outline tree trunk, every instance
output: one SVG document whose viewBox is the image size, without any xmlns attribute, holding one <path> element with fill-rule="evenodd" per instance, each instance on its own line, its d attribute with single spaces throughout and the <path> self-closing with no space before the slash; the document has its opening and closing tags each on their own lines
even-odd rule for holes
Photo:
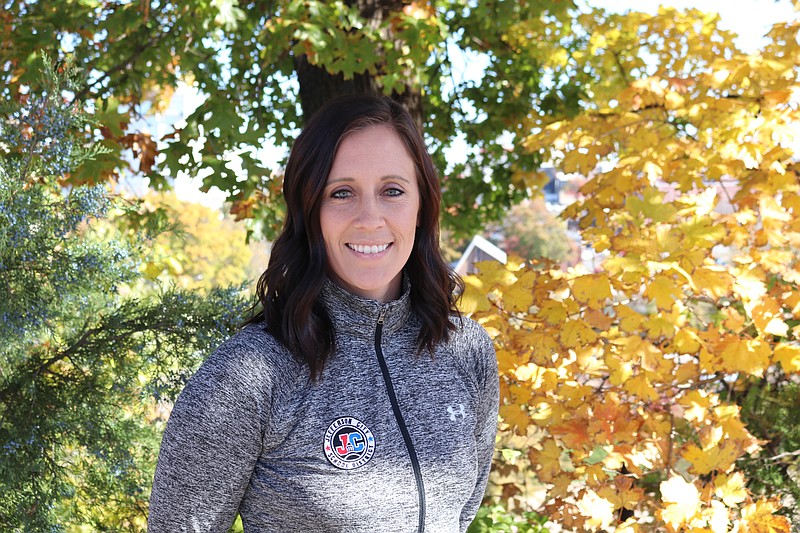
<svg viewBox="0 0 800 533">
<path fill-rule="evenodd" d="M 294 56 L 294 64 L 298 79 L 300 100 L 305 123 L 317 110 L 329 100 L 338 96 L 349 94 L 371 94 L 378 95 L 383 94 L 381 82 L 369 73 L 355 74 L 352 79 L 346 80 L 341 73 L 333 75 L 326 70 L 310 63 L 306 54 Z M 391 0 L 347 0 L 349 5 L 356 5 L 369 25 L 378 25 L 394 11 L 400 11 L 404 5 L 403 1 Z M 402 93 L 392 92 L 392 98 L 402 103 L 409 111 L 414 119 L 419 131 L 423 131 L 423 117 L 421 93 L 418 81 L 409 72 L 404 84 L 405 88 Z M 388 34 L 385 42 L 392 42 L 394 35 Z"/>
</svg>

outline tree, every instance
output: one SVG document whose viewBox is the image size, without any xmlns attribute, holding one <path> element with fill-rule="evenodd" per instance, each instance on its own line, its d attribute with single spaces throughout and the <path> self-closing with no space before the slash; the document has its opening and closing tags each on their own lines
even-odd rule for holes
<svg viewBox="0 0 800 533">
<path fill-rule="evenodd" d="M 540 259 L 547 259 L 560 263 L 571 265 L 576 263 L 579 258 L 578 244 L 571 239 L 566 230 L 566 223 L 547 211 L 544 201 L 540 198 L 533 200 L 525 200 L 512 207 L 504 218 L 497 230 L 503 237 L 503 250 L 527 260 Z"/>
<path fill-rule="evenodd" d="M 242 218 L 255 217 L 270 236 L 281 223 L 280 174 L 261 162 L 255 147 L 273 143 L 285 147 L 311 112 L 333 95 L 354 90 L 390 94 L 406 102 L 425 131 L 441 170 L 446 168 L 444 152 L 461 135 L 469 145 L 467 163 L 458 164 L 443 178 L 447 224 L 460 235 L 471 234 L 487 220 L 497 220 L 508 206 L 544 184 L 531 179 L 540 162 L 537 153 L 522 149 L 521 140 L 528 134 L 527 113 L 533 105 L 574 106 L 576 91 L 551 92 L 542 86 L 539 65 L 543 59 L 509 40 L 508 28 L 527 20 L 535 42 L 546 42 L 551 25 L 568 30 L 573 2 L 543 2 L 442 0 L 432 1 L 368 0 L 328 1 L 270 0 L 190 0 L 178 3 L 89 0 L 68 5 L 32 0 L 5 3 L 0 51 L 2 98 L 9 101 L 21 98 L 36 81 L 37 59 L 44 50 L 56 56 L 72 56 L 89 77 L 74 93 L 75 101 L 95 103 L 106 155 L 88 162 L 69 177 L 71 184 L 92 183 L 112 177 L 130 165 L 124 155 L 133 152 L 137 171 L 150 178 L 152 186 L 163 189 L 177 172 L 204 173 L 203 188 L 215 186 L 232 194 L 233 212 Z M 167 105 L 173 90 L 183 80 L 205 95 L 205 100 L 183 125 L 159 138 L 130 128 L 133 118 Z M 479 81 L 463 76 L 450 58 L 448 44 L 463 51 L 471 62 L 479 56 L 487 63 Z M 241 157 L 244 179 L 239 180 L 229 164 L 233 153 Z"/>
<path fill-rule="evenodd" d="M 769 384 L 784 392 L 773 397 L 797 413 L 796 383 L 800 372 L 800 261 L 800 168 L 794 156 L 794 132 L 800 119 L 798 21 L 774 25 L 767 46 L 752 55 L 737 50 L 732 35 L 717 28 L 718 16 L 662 8 L 658 15 L 586 13 L 574 22 L 583 29 L 555 35 L 551 52 L 529 43 L 528 22 L 509 29 L 509 41 L 529 52 L 552 57 L 545 72 L 555 83 L 582 86 L 578 106 L 545 113 L 533 111 L 527 148 L 543 152 L 566 172 L 594 174 L 563 215 L 576 221 L 586 242 L 609 255 L 600 272 L 537 270 L 520 263 L 483 265 L 480 277 L 469 279 L 464 304 L 495 336 L 501 373 L 502 415 L 510 448 L 502 453 L 498 471 L 533 471 L 548 491 L 541 511 L 566 527 L 583 530 L 650 531 L 790 531 L 777 494 L 758 492 L 763 482 L 748 485 L 740 465 L 765 460 L 774 464 L 798 453 L 795 437 L 776 408 L 776 428 L 761 435 L 783 442 L 762 442 L 752 434 L 759 426 L 734 400 L 758 413 L 757 402 L 746 398 Z M 504 494 L 512 496 L 521 488 L 511 482 Z"/>
<path fill-rule="evenodd" d="M 63 178 L 75 164 L 98 154 L 98 149 L 83 141 L 87 119 L 77 107 L 64 102 L 64 92 L 76 90 L 69 82 L 70 68 L 62 65 L 62 75 L 46 68 L 41 92 L 29 92 L 24 106 L 4 110 L 0 126 L 0 373 L 0 528 L 6 531 L 58 531 L 77 523 L 98 530 L 143 530 L 148 492 L 159 441 L 159 399 L 173 399 L 191 371 L 239 321 L 243 304 L 235 290 L 217 290 L 204 295 L 168 288 L 137 298 L 121 298 L 121 289 L 138 276 L 138 248 L 125 241 L 105 239 L 94 230 L 112 209 L 119 208 L 103 187 L 63 187 Z"/>
<path fill-rule="evenodd" d="M 256 252 L 263 255 L 261 263 L 265 263 L 267 254 L 261 249 L 255 252 L 259 244 L 255 242 L 247 243 L 247 230 L 230 216 L 216 209 L 178 199 L 173 191 L 165 191 L 158 193 L 152 192 L 138 200 L 137 215 L 132 223 L 125 215 L 112 222 L 131 233 L 139 230 L 139 223 L 147 221 L 153 214 L 174 225 L 174 230 L 161 233 L 151 240 L 142 258 L 145 285 L 152 287 L 171 282 L 184 289 L 208 291 L 220 287 L 250 284 L 259 277 L 263 270 L 251 267 Z"/>
</svg>

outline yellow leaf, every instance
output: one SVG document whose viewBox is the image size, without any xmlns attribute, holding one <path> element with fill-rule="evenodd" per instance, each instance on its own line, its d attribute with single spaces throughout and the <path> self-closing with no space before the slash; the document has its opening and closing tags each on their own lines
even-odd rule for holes
<svg viewBox="0 0 800 533">
<path fill-rule="evenodd" d="M 505 375 L 514 370 L 521 362 L 518 352 L 498 347 L 496 350 L 496 356 L 498 363 L 498 367 L 500 374 Z"/>
<path fill-rule="evenodd" d="M 561 302 L 553 300 L 549 300 L 544 303 L 536 314 L 537 317 L 542 318 L 552 325 L 562 324 L 567 319 L 567 312 L 564 304 Z"/>
<path fill-rule="evenodd" d="M 658 394 L 645 375 L 639 375 L 624 383 L 623 388 L 629 392 L 644 400 L 654 401 L 658 399 Z"/>
<path fill-rule="evenodd" d="M 526 433 L 526 429 L 530 422 L 530 418 L 525 407 L 518 404 L 511 404 L 507 405 L 501 405 L 499 409 L 499 413 L 503 421 L 516 431 L 517 434 L 523 435 Z"/>
<path fill-rule="evenodd" d="M 682 457 L 691 463 L 691 471 L 698 474 L 703 475 L 707 474 L 713 471 L 727 472 L 733 465 L 739 455 L 735 445 L 727 441 L 720 446 L 712 446 L 706 449 L 702 449 L 696 445 L 690 443 Z"/>
<path fill-rule="evenodd" d="M 691 390 L 681 398 L 677 400 L 678 404 L 682 406 L 684 410 L 683 418 L 689 421 L 698 422 L 704 421 L 710 408 L 716 405 L 716 397 L 711 395 L 707 391 L 699 390 Z"/>
<path fill-rule="evenodd" d="M 163 268 L 158 265 L 154 262 L 147 262 L 147 263 L 144 269 L 144 273 L 148 279 L 154 280 L 160 275 L 163 270 Z"/>
<path fill-rule="evenodd" d="M 682 290 L 673 278 L 669 276 L 658 274 L 648 283 L 644 293 L 647 297 L 654 301 L 659 309 L 667 311 L 671 310 L 676 298 L 683 297 Z"/>
<path fill-rule="evenodd" d="M 699 530 L 695 529 L 691 530 L 699 533 L 727 533 L 729 530 L 729 513 L 727 508 L 722 502 L 715 500 L 711 500 L 708 507 L 704 509 L 702 519 L 708 523 L 708 529 Z"/>
<path fill-rule="evenodd" d="M 734 308 L 728 307 L 721 310 L 720 313 L 725 318 L 723 324 L 729 331 L 737 332 L 741 331 L 745 325 L 745 318 Z"/>
<path fill-rule="evenodd" d="M 691 361 L 679 365 L 675 374 L 675 378 L 674 382 L 677 384 L 685 384 L 691 381 L 699 380 L 700 374 L 700 369 L 698 363 Z"/>
<path fill-rule="evenodd" d="M 586 323 L 580 320 L 568 320 L 563 325 L 559 333 L 559 338 L 564 345 L 570 348 L 577 348 L 587 344 L 593 343 L 597 340 L 598 336 Z"/>
<path fill-rule="evenodd" d="M 666 505 L 660 511 L 660 518 L 671 527 L 673 531 L 680 530 L 682 526 L 693 519 L 700 512 L 700 495 L 698 489 L 694 484 L 686 482 L 680 475 L 674 475 L 669 479 L 661 482 L 660 487 L 662 498 Z"/>
<path fill-rule="evenodd" d="M 625 274 L 632 276 L 636 276 L 640 278 L 648 275 L 646 265 L 643 264 L 641 260 L 635 257 L 619 256 L 612 256 L 604 261 L 603 265 L 610 275 L 615 276 L 619 276 Z"/>
<path fill-rule="evenodd" d="M 533 289 L 536 278 L 536 273 L 532 271 L 525 271 L 513 285 L 505 289 L 502 296 L 504 308 L 508 311 L 517 312 L 527 312 L 533 303 Z"/>
<path fill-rule="evenodd" d="M 530 361 L 540 366 L 550 366 L 553 362 L 553 355 L 557 352 L 558 348 L 557 340 L 550 333 L 536 329 L 535 331 L 522 333 L 519 336 L 520 341 L 525 343 L 530 349 Z M 523 346 L 515 346 L 518 350 L 522 350 Z M 515 341 L 518 337 L 514 336 Z"/>
<path fill-rule="evenodd" d="M 774 351 L 774 355 L 776 362 L 779 362 L 785 373 L 795 373 L 800 372 L 800 347 L 795 345 L 783 344 L 779 344 Z"/>
<path fill-rule="evenodd" d="M 672 346 L 678 354 L 695 354 L 700 349 L 701 345 L 698 335 L 692 330 L 688 328 L 681 328 L 675 335 L 673 339 Z"/>
<path fill-rule="evenodd" d="M 773 514 L 781 507 L 777 502 L 770 500 L 758 500 L 760 501 L 747 505 L 742 511 L 742 518 L 740 524 L 740 533 L 789 533 L 792 528 L 787 517 Z"/>
<path fill-rule="evenodd" d="M 782 312 L 780 304 L 774 298 L 768 297 L 764 297 L 752 310 L 752 315 L 753 321 L 757 329 L 762 332 L 767 334 L 785 337 L 788 332 L 788 325 L 782 318 Z"/>
<path fill-rule="evenodd" d="M 166 260 L 166 265 L 169 272 L 173 275 L 177 276 L 183 273 L 183 268 L 180 262 L 176 258 L 172 257 L 168 257 Z"/>
<path fill-rule="evenodd" d="M 714 298 L 719 298 L 729 295 L 733 286 L 733 280 L 730 274 L 720 267 L 705 266 L 696 268 L 692 275 L 693 282 L 700 290 Z"/>
<path fill-rule="evenodd" d="M 593 274 L 574 278 L 571 282 L 571 289 L 573 297 L 576 301 L 586 303 L 589 308 L 596 309 L 601 309 L 605 301 L 612 296 L 610 283 L 606 275 L 600 274 Z"/>
<path fill-rule="evenodd" d="M 722 500 L 725 505 L 729 507 L 735 507 L 747 499 L 746 480 L 741 472 L 735 472 L 729 475 L 725 474 L 717 476 L 714 481 L 715 489 L 715 495 Z"/>
<path fill-rule="evenodd" d="M 540 481 L 545 482 L 552 482 L 562 472 L 561 461 L 563 450 L 553 439 L 549 439 L 544 443 L 542 451 L 531 448 L 529 451 L 529 459 L 532 465 L 540 465 L 536 473 Z"/>
<path fill-rule="evenodd" d="M 767 288 L 763 279 L 759 277 L 758 273 L 752 270 L 743 270 L 737 274 L 734 286 L 734 290 L 742 299 L 746 305 L 752 302 L 759 302 L 763 296 L 767 293 Z"/>
<path fill-rule="evenodd" d="M 662 313 L 658 313 L 657 315 L 651 315 L 651 317 L 646 320 L 645 325 L 647 332 L 647 336 L 651 339 L 657 340 L 662 337 L 667 338 L 671 338 L 675 333 L 678 326 L 675 321 L 673 316 Z"/>
<path fill-rule="evenodd" d="M 480 272 L 475 276 L 480 279 L 486 287 L 490 289 L 496 286 L 505 287 L 511 286 L 517 281 L 517 277 L 503 264 L 493 260 L 479 261 L 475 265 Z"/>
<path fill-rule="evenodd" d="M 645 493 L 643 489 L 634 485 L 634 481 L 630 477 L 624 476 L 618 476 L 613 479 L 613 485 L 607 485 L 598 491 L 601 496 L 614 504 L 615 509 L 625 508 L 631 510 L 635 509 L 638 504 L 646 498 Z"/>
<path fill-rule="evenodd" d="M 615 312 L 619 318 L 620 328 L 627 333 L 636 333 L 644 320 L 644 317 L 636 311 L 625 305 L 619 305 L 615 307 Z"/>
<path fill-rule="evenodd" d="M 608 330 L 611 326 L 613 322 L 612 318 L 609 317 L 600 310 L 596 309 L 590 309 L 585 312 L 585 321 L 592 327 L 602 331 Z"/>
<path fill-rule="evenodd" d="M 464 276 L 465 288 L 459 301 L 459 310 L 466 315 L 470 315 L 474 313 L 487 311 L 492 307 L 487 297 L 487 290 L 481 280 L 474 276 Z"/>
<path fill-rule="evenodd" d="M 677 213 L 677 209 L 670 203 L 664 201 L 664 194 L 654 187 L 648 187 L 643 193 L 641 198 L 634 196 L 628 196 L 625 203 L 626 207 L 632 215 L 638 219 L 655 223 L 660 223 L 668 221 Z M 644 162 L 644 170 L 651 180 L 651 181 L 660 178 L 662 171 L 661 167 L 650 161 Z"/>
<path fill-rule="evenodd" d="M 674 110 L 679 108 L 683 106 L 685 101 L 683 97 L 678 93 L 673 91 L 669 91 L 665 96 L 665 103 L 668 110 Z"/>
<path fill-rule="evenodd" d="M 609 378 L 609 380 L 612 385 L 618 386 L 626 383 L 633 373 L 633 365 L 631 361 L 621 361 L 617 358 L 608 356 L 606 358 L 606 362 L 611 372 Z"/>
<path fill-rule="evenodd" d="M 551 433 L 560 437 L 566 446 L 571 449 L 577 449 L 586 448 L 591 442 L 591 438 L 587 433 L 588 425 L 585 420 L 571 420 L 571 421 L 556 425 L 551 428 Z"/>
<path fill-rule="evenodd" d="M 580 514 L 588 518 L 585 523 L 587 527 L 597 530 L 607 530 L 611 523 L 615 521 L 614 504 L 591 490 L 587 490 L 578 502 L 577 507 Z"/>
<path fill-rule="evenodd" d="M 518 381 L 532 381 L 531 387 L 536 387 L 541 380 L 542 369 L 534 364 L 528 364 L 515 368 L 514 373 Z"/>
<path fill-rule="evenodd" d="M 721 356 L 724 369 L 729 372 L 742 372 L 757 376 L 761 376 L 770 363 L 770 350 L 768 345 L 757 339 L 751 340 L 743 340 L 733 336 L 728 336 L 726 340 L 722 342 L 722 352 Z"/>
</svg>

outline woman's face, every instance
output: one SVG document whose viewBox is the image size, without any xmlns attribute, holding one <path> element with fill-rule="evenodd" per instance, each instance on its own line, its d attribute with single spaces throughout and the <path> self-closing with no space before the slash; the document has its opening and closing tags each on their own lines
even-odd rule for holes
<svg viewBox="0 0 800 533">
<path fill-rule="evenodd" d="M 415 166 L 401 138 L 389 126 L 377 125 L 351 133 L 342 140 L 335 157 L 324 192 L 320 213 L 321 229 L 326 248 L 329 274 L 336 283 L 350 292 L 359 296 L 384 302 L 396 299 L 400 294 L 403 269 L 412 251 L 420 204 L 420 195 Z"/>
</svg>

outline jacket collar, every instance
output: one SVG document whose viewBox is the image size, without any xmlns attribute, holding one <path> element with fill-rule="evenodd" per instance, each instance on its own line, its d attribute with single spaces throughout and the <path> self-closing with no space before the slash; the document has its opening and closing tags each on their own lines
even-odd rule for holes
<svg viewBox="0 0 800 533">
<path fill-rule="evenodd" d="M 380 316 L 383 314 L 383 333 L 391 333 L 401 328 L 407 321 L 411 314 L 411 306 L 410 283 L 404 274 L 401 295 L 398 299 L 385 303 L 355 295 L 342 288 L 326 277 L 321 294 L 323 304 L 330 317 L 337 335 L 346 332 L 359 335 L 373 336 Z"/>
</svg>

